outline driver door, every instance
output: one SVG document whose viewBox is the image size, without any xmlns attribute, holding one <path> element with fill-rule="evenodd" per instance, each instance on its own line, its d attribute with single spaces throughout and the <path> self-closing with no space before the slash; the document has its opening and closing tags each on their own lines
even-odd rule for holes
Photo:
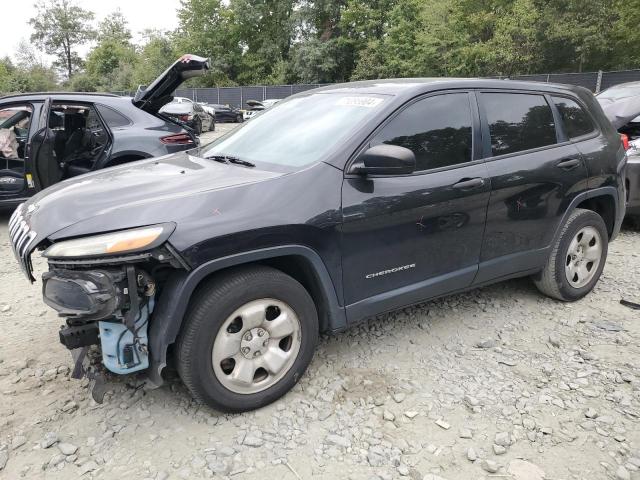
<svg viewBox="0 0 640 480">
<path fill-rule="evenodd" d="M 368 145 L 388 144 L 401 146 L 414 151 L 417 169 L 410 175 L 347 175 L 343 184 L 342 200 L 343 216 L 343 270 L 344 292 L 348 320 L 352 322 L 374 315 L 468 287 L 477 273 L 490 193 L 490 182 L 486 166 L 481 159 L 479 124 L 475 99 L 472 93 L 458 91 L 425 97 L 410 104 L 384 124 L 371 138 Z"/>
</svg>

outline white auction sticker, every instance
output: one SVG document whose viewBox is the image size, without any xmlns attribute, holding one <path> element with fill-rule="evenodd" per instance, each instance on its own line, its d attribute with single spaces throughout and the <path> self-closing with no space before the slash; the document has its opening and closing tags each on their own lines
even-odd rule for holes
<svg viewBox="0 0 640 480">
<path fill-rule="evenodd" d="M 357 96 L 351 97 L 343 97 L 338 100 L 337 105 L 344 106 L 355 106 L 360 107 L 373 108 L 380 104 L 383 100 L 380 98 L 375 97 Z"/>
</svg>

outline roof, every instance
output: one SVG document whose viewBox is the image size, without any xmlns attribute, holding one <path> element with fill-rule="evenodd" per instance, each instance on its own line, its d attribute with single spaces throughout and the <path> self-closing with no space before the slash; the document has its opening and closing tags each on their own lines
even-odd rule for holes
<svg viewBox="0 0 640 480">
<path fill-rule="evenodd" d="M 432 90 L 437 90 L 449 88 L 489 88 L 535 90 L 542 91 L 573 90 L 580 88 L 571 85 L 502 79 L 462 78 L 448 77 L 437 77 L 432 78 L 408 78 L 386 79 L 359 81 L 326 86 L 305 92 L 305 93 L 318 92 L 351 92 L 358 91 L 362 93 L 396 95 L 412 93 L 417 94 Z"/>
</svg>

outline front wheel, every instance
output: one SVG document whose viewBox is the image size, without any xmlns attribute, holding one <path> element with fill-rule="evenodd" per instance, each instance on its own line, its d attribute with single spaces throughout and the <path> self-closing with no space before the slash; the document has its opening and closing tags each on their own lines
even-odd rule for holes
<svg viewBox="0 0 640 480">
<path fill-rule="evenodd" d="M 243 121 L 243 117 L 242 115 L 238 115 L 236 118 L 236 123 L 242 123 Z"/>
<path fill-rule="evenodd" d="M 181 378 L 196 399 L 216 409 L 227 412 L 242 412 L 262 407 L 281 397 L 297 383 L 312 359 L 318 337 L 318 321 L 316 308 L 312 299 L 306 290 L 299 282 L 278 270 L 268 267 L 256 266 L 225 273 L 203 285 L 194 296 L 177 343 L 177 366 Z"/>
<path fill-rule="evenodd" d="M 591 210 L 577 209 L 570 214 L 559 235 L 542 272 L 534 278 L 534 283 L 541 292 L 551 297 L 564 301 L 574 301 L 583 297 L 593 289 L 600 277 L 606 261 L 608 249 L 608 232 L 602 217 Z"/>
</svg>

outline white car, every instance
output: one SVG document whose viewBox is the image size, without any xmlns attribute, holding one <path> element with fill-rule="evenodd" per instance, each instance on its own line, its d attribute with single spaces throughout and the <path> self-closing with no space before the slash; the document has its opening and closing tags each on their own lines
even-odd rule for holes
<svg viewBox="0 0 640 480">
<path fill-rule="evenodd" d="M 246 103 L 250 108 L 243 112 L 243 118 L 245 121 L 251 119 L 260 112 L 269 108 L 282 100 L 280 99 L 266 99 L 262 101 L 252 100 L 248 100 Z"/>
</svg>

